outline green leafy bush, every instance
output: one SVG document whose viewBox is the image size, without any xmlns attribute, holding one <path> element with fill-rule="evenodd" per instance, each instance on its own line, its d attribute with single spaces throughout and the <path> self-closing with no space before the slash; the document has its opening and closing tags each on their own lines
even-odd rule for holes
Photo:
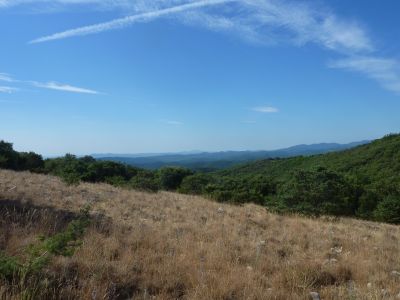
<svg viewBox="0 0 400 300">
<path fill-rule="evenodd" d="M 355 214 L 356 206 L 353 200 L 356 196 L 355 190 L 348 180 L 342 175 L 324 168 L 317 168 L 316 170 L 310 171 L 306 171 L 302 170 L 295 172 L 292 179 L 285 184 L 281 190 L 279 197 L 282 202 L 290 211 L 316 215 L 324 214 L 333 215 L 350 215 Z"/>
<path fill-rule="evenodd" d="M 134 189 L 143 191 L 152 192 L 157 192 L 159 189 L 159 184 L 158 180 L 155 175 L 154 172 L 142 170 L 138 172 L 138 174 L 130 179 L 128 186 Z"/>
<path fill-rule="evenodd" d="M 188 176 L 193 175 L 193 171 L 184 168 L 178 167 L 165 167 L 158 170 L 158 174 L 160 185 L 161 188 L 165 190 L 176 190 L 181 184 L 184 178 Z"/>
<path fill-rule="evenodd" d="M 397 195 L 389 195 L 384 198 L 377 206 L 376 210 L 374 211 L 374 215 L 375 219 L 379 221 L 397 224 L 400 224 L 400 194 L 395 194 Z"/>
<path fill-rule="evenodd" d="M 21 267 L 18 261 L 15 257 L 11 257 L 1 252 L 0 253 L 0 277 L 7 280 L 11 280 L 13 276 L 17 273 L 20 267 Z"/>
</svg>

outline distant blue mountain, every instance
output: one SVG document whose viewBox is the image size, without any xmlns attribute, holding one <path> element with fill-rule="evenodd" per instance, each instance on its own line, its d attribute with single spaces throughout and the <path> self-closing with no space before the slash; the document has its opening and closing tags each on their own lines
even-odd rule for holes
<svg viewBox="0 0 400 300">
<path fill-rule="evenodd" d="M 369 141 L 363 141 L 346 144 L 330 143 L 325 143 L 306 145 L 298 145 L 283 149 L 264 151 L 231 151 L 211 152 L 191 151 L 187 152 L 171 153 L 132 154 L 93 154 L 92 156 L 100 160 L 109 160 L 124 163 L 135 166 L 148 169 L 155 169 L 166 166 L 177 166 L 189 168 L 194 170 L 207 171 L 212 171 L 225 168 L 230 167 L 236 164 L 248 162 L 261 159 L 272 158 L 281 158 L 297 156 L 306 156 L 344 150 L 359 146 L 371 142 Z"/>
</svg>

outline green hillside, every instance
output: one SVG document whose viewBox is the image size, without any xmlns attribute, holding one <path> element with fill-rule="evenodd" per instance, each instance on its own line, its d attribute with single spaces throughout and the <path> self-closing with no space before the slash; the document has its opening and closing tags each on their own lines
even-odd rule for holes
<svg viewBox="0 0 400 300">
<path fill-rule="evenodd" d="M 393 134 L 364 145 L 348 150 L 313 156 L 302 156 L 284 159 L 262 160 L 242 165 L 223 171 L 216 174 L 224 176 L 263 175 L 267 175 L 273 177 L 277 180 L 288 180 L 295 169 L 310 170 L 320 167 L 324 167 L 331 170 L 354 176 L 366 183 L 375 184 L 400 184 L 400 134 Z"/>
<path fill-rule="evenodd" d="M 280 212 L 292 212 L 316 215 L 324 214 L 353 216 L 396 223 L 400 223 L 400 134 L 386 136 L 369 144 L 348 150 L 339 152 L 305 157 L 301 156 L 292 158 L 263 160 L 241 165 L 209 175 L 197 174 L 188 177 L 183 180 L 181 187 L 181 192 L 203 194 L 220 201 L 229 201 L 238 203 L 253 202 L 263 205 Z"/>
<path fill-rule="evenodd" d="M 177 191 L 182 193 L 202 195 L 220 202 L 228 202 L 240 204 L 250 202 L 265 206 L 274 211 L 282 213 L 297 213 L 313 215 L 357 216 L 361 218 L 396 223 L 400 223 L 400 134 L 388 136 L 365 145 L 339 152 L 312 156 L 262 160 L 211 173 L 194 172 L 187 169 L 176 167 L 166 167 L 156 170 L 145 170 L 110 161 L 98 161 L 91 157 L 78 158 L 70 154 L 60 158 L 43 160 L 41 156 L 34 153 L 20 153 L 13 150 L 12 144 L 0 141 L 0 168 L 35 172 L 59 176 L 69 184 L 77 184 L 81 181 L 100 183 L 104 182 L 118 186 L 155 192 L 159 190 Z"/>
</svg>

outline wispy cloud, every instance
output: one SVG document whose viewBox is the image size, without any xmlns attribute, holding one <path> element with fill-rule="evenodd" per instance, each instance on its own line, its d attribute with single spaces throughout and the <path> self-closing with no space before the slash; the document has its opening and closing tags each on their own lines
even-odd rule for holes
<svg viewBox="0 0 400 300">
<path fill-rule="evenodd" d="M 41 83 L 37 82 L 32 82 L 32 85 L 37 87 L 42 88 L 53 90 L 68 92 L 76 93 L 91 94 L 99 94 L 99 92 L 89 89 L 77 87 L 66 84 L 62 84 L 54 82 Z"/>
<path fill-rule="evenodd" d="M 15 92 L 19 89 L 13 87 L 5 86 L 0 86 L 0 93 L 8 93 L 10 94 Z"/>
<path fill-rule="evenodd" d="M 279 109 L 275 107 L 267 106 L 258 106 L 260 107 L 256 107 L 252 108 L 253 111 L 263 113 L 275 113 L 279 112 Z"/>
<path fill-rule="evenodd" d="M 38 7 L 45 7 L 57 5 L 67 8 L 72 6 L 83 5 L 97 9 L 116 10 L 126 17 L 119 18 L 106 22 L 72 29 L 37 38 L 31 41 L 32 44 L 52 41 L 79 36 L 84 36 L 127 27 L 140 22 L 148 22 L 165 16 L 187 25 L 203 27 L 214 31 L 223 32 L 237 36 L 243 40 L 266 45 L 279 44 L 283 43 L 298 46 L 313 44 L 342 56 L 336 63 L 331 63 L 333 67 L 353 70 L 379 82 L 385 88 L 392 91 L 397 91 L 399 74 L 395 67 L 399 62 L 389 58 L 380 58 L 379 52 L 368 31 L 364 25 L 354 19 L 344 18 L 334 13 L 330 8 L 326 7 L 319 1 L 259 0 L 102 0 L 0 0 L 0 7 L 4 8 L 23 4 Z"/>
<path fill-rule="evenodd" d="M 7 83 L 11 83 L 18 87 L 4 86 L 0 86 L 0 93 L 13 93 L 19 91 L 21 86 L 34 86 L 32 87 L 47 89 L 73 93 L 94 94 L 100 94 L 100 92 L 90 89 L 79 87 L 74 86 L 67 84 L 63 84 L 52 81 L 44 83 L 35 81 L 27 80 L 19 80 L 12 78 L 9 74 L 5 73 L 0 73 L 0 80 Z"/>
<path fill-rule="evenodd" d="M 5 73 L 0 73 L 0 81 L 11 82 L 13 82 L 13 80 L 11 76 L 9 74 Z"/>
<path fill-rule="evenodd" d="M 175 121 L 169 120 L 164 122 L 169 125 L 179 126 L 184 125 L 184 123 L 179 121 Z"/>
<path fill-rule="evenodd" d="M 205 27 L 211 30 L 232 32 L 247 40 L 251 40 L 263 43 L 269 43 L 273 41 L 288 40 L 295 44 L 302 45 L 308 43 L 316 43 L 326 48 L 337 51 L 361 51 L 373 49 L 372 43 L 362 26 L 353 21 L 349 21 L 342 19 L 320 7 L 316 9 L 302 2 L 290 2 L 283 0 L 213 0 L 193 1 L 171 0 L 148 0 L 146 1 L 132 1 L 132 8 L 139 13 L 127 17 L 115 19 L 111 21 L 77 28 L 38 38 L 29 43 L 37 43 L 98 33 L 115 29 L 121 29 L 139 22 L 146 22 L 160 17 L 172 15 L 177 19 L 187 24 L 192 24 Z M 125 7 L 121 1 L 108 4 L 113 7 Z M 90 3 L 90 1 L 81 1 L 57 1 L 60 2 L 79 3 L 83 2 Z M 239 13 L 231 13 L 235 10 Z"/>
<path fill-rule="evenodd" d="M 114 7 L 126 7 L 130 5 L 131 1 L 127 0 L 0 0 L 0 8 L 5 8 L 23 5 L 45 5 L 44 9 L 51 6 L 58 5 L 62 6 L 73 5 L 97 5 L 101 7 L 111 8 Z"/>
<path fill-rule="evenodd" d="M 329 66 L 333 68 L 339 68 L 357 72 L 361 73 L 372 79 L 377 81 L 386 89 L 400 94 L 400 62 L 395 60 L 371 56 L 365 56 L 363 57 L 351 57 L 331 62 Z"/>
<path fill-rule="evenodd" d="M 139 22 L 144 22 L 164 16 L 181 12 L 188 10 L 225 3 L 234 1 L 232 0 L 206 0 L 202 1 L 184 4 L 168 8 L 152 11 L 117 19 L 107 22 L 73 29 L 36 39 L 30 42 L 32 44 L 67 38 L 77 36 L 81 36 L 98 33 L 115 29 L 120 29 Z"/>
</svg>

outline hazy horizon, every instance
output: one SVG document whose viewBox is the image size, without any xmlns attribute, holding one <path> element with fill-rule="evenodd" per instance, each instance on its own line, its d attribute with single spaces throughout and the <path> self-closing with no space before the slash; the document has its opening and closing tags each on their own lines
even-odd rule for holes
<svg viewBox="0 0 400 300">
<path fill-rule="evenodd" d="M 228 152 L 260 152 L 264 151 L 269 152 L 288 149 L 292 147 L 301 146 L 310 146 L 322 144 L 331 144 L 346 145 L 354 143 L 358 143 L 369 142 L 376 139 L 367 139 L 340 143 L 332 141 L 330 142 L 303 143 L 299 144 L 295 144 L 277 148 L 263 149 L 249 149 L 245 148 L 231 149 L 223 149 L 209 150 L 195 149 L 172 151 L 148 152 L 110 152 L 106 151 L 100 152 L 93 152 L 76 153 L 70 152 L 49 154 L 37 152 L 47 158 L 51 158 L 64 156 L 66 154 L 71 154 L 79 156 L 101 156 L 105 157 L 109 155 L 124 156 L 144 156 L 142 157 L 149 156 L 167 155 L 192 154 L 209 153 Z M 34 150 L 28 149 L 19 148 L 18 145 L 13 144 L 15 150 L 22 152 L 29 152 Z"/>
</svg>

